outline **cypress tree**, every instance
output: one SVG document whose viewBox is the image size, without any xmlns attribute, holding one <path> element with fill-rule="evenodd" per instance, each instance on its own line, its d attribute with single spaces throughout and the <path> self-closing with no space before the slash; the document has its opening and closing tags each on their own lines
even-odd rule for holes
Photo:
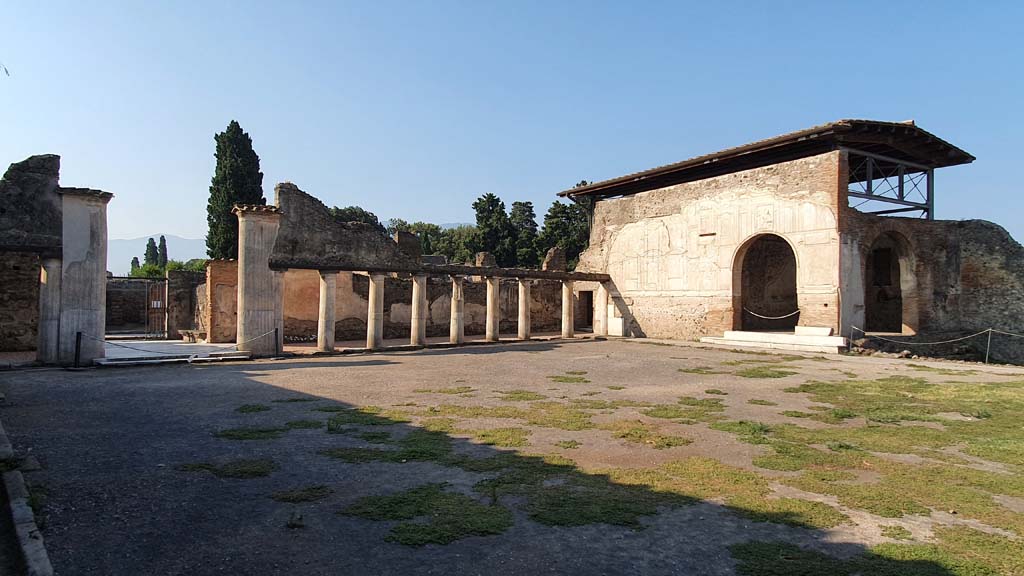
<svg viewBox="0 0 1024 576">
<path fill-rule="evenodd" d="M 238 248 L 238 218 L 230 212 L 235 204 L 249 204 L 266 205 L 262 187 L 263 174 L 260 170 L 259 158 L 252 147 L 252 140 L 233 119 L 225 131 L 216 135 L 216 169 L 211 182 L 208 206 L 208 218 L 207 251 L 210 258 L 237 258 Z"/>
<path fill-rule="evenodd" d="M 516 265 L 516 254 L 514 233 L 503 201 L 493 194 L 487 193 L 474 202 L 472 206 L 476 214 L 476 221 L 482 250 L 487 251 L 493 254 L 498 265 L 507 267 Z"/>
<path fill-rule="evenodd" d="M 140 263 L 138 257 L 133 257 L 131 263 L 131 273 L 133 273 L 140 268 Z"/>
<path fill-rule="evenodd" d="M 165 238 L 162 234 L 159 239 L 158 250 L 158 254 L 157 265 L 161 268 L 166 268 L 168 260 L 167 247 Z"/>
<path fill-rule="evenodd" d="M 159 255 L 157 246 L 153 238 L 149 238 L 147 244 L 144 256 L 144 265 L 151 265 L 158 266 Z"/>
<path fill-rule="evenodd" d="M 509 218 L 515 237 L 516 265 L 522 267 L 536 267 L 539 262 L 536 245 L 538 230 L 534 208 L 531 202 L 525 201 L 513 202 Z"/>
</svg>

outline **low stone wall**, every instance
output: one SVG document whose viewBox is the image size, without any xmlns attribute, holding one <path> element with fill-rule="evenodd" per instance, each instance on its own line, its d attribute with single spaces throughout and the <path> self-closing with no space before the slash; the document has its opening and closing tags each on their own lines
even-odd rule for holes
<svg viewBox="0 0 1024 576">
<path fill-rule="evenodd" d="M 139 328 L 144 328 L 146 324 L 148 290 L 153 281 L 144 279 L 113 278 L 107 280 L 106 297 L 106 331 Z"/>
<path fill-rule="evenodd" d="M 31 252 L 0 252 L 0 351 L 27 351 L 36 349 L 38 335 L 40 265 L 38 254 Z"/>
<path fill-rule="evenodd" d="M 207 263 L 206 278 L 206 306 L 204 320 L 201 324 L 206 327 L 207 341 L 213 343 L 222 343 L 235 342 L 237 330 L 237 260 L 213 260 Z"/>
</svg>

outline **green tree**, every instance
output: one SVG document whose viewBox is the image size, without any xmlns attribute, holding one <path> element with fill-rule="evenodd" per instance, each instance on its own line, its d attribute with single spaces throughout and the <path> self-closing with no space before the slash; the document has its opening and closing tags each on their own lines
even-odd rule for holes
<svg viewBox="0 0 1024 576">
<path fill-rule="evenodd" d="M 399 218 L 392 218 L 388 220 L 388 224 L 386 228 L 386 231 L 389 236 L 393 236 L 395 233 L 400 231 L 409 232 L 411 227 L 411 223 Z"/>
<path fill-rule="evenodd" d="M 238 220 L 231 212 L 235 204 L 266 205 L 262 187 L 263 174 L 260 170 L 260 161 L 252 146 L 252 140 L 233 119 L 225 131 L 216 135 L 216 168 L 211 183 L 208 204 L 208 216 L 207 253 L 212 258 L 237 258 L 238 248 Z"/>
<path fill-rule="evenodd" d="M 149 238 L 146 247 L 143 261 L 144 265 L 151 265 L 159 267 L 159 255 L 157 245 L 153 238 Z"/>
<path fill-rule="evenodd" d="M 474 256 L 480 249 L 479 234 L 475 226 L 468 225 L 459 226 L 442 230 L 434 246 L 435 253 L 444 255 L 450 263 L 460 264 L 472 261 Z"/>
<path fill-rule="evenodd" d="M 166 240 L 162 234 L 159 239 L 157 265 L 162 268 L 166 268 L 168 262 L 168 258 Z"/>
<path fill-rule="evenodd" d="M 565 250 L 567 263 L 570 270 L 574 269 L 582 252 L 587 247 L 589 240 L 589 218 L 586 210 L 582 205 L 574 203 L 566 204 L 556 201 L 550 207 L 544 218 L 544 227 L 538 237 L 538 253 L 545 254 L 551 247 L 558 246 Z"/>
<path fill-rule="evenodd" d="M 443 231 L 441 227 L 435 224 L 423 222 L 415 222 L 409 226 L 409 231 L 417 235 L 421 244 L 421 253 L 427 255 L 436 253 L 437 249 L 436 245 Z"/>
<path fill-rule="evenodd" d="M 134 274 L 135 270 L 136 270 L 141 267 L 140 266 L 139 258 L 137 257 L 133 257 L 131 263 L 131 273 Z"/>
<path fill-rule="evenodd" d="M 144 263 L 141 267 L 132 270 L 130 276 L 134 277 L 149 278 L 159 278 L 164 277 L 164 270 L 155 264 Z"/>
<path fill-rule="evenodd" d="M 532 202 L 523 202 L 517 201 L 512 204 L 509 220 L 515 235 L 516 266 L 525 267 L 536 267 L 539 262 L 537 247 L 538 226 L 534 209 Z"/>
<path fill-rule="evenodd" d="M 187 261 L 169 260 L 167 263 L 165 270 L 168 271 L 180 271 L 203 272 L 205 271 L 206 263 L 206 259 L 191 259 Z"/>
<path fill-rule="evenodd" d="M 374 227 L 383 235 L 387 235 L 387 230 L 375 214 L 360 207 L 356 206 L 343 207 L 345 208 L 334 207 L 329 210 L 335 218 L 344 222 L 360 222 L 368 224 Z"/>
<path fill-rule="evenodd" d="M 515 236 L 503 201 L 493 194 L 487 193 L 474 202 L 472 206 L 476 214 L 476 227 L 479 233 L 480 250 L 492 252 L 499 267 L 509 267 L 516 266 Z"/>
</svg>

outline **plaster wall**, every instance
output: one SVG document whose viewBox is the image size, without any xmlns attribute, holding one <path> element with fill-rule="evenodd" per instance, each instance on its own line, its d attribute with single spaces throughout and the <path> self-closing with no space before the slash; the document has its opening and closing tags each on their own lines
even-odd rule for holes
<svg viewBox="0 0 1024 576">
<path fill-rule="evenodd" d="M 589 247 L 583 254 L 577 270 L 609 273 L 612 278 L 611 295 L 617 317 L 622 317 L 629 333 L 638 336 L 689 339 L 718 334 L 739 327 L 739 269 L 734 266 L 753 241 L 762 234 L 775 234 L 790 243 L 797 260 L 797 302 L 800 308 L 799 325 L 839 327 L 840 241 L 837 218 L 840 184 L 840 151 L 668 187 L 621 198 L 599 200 L 595 205 Z"/>
</svg>

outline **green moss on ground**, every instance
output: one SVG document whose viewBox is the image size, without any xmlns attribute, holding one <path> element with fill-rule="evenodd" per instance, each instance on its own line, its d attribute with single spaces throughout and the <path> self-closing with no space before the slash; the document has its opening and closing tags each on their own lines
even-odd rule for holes
<svg viewBox="0 0 1024 576">
<path fill-rule="evenodd" d="M 745 378 L 773 379 L 778 378 L 782 378 L 797 374 L 797 372 L 791 370 L 787 370 L 765 366 L 756 366 L 737 371 L 735 375 Z"/>
<path fill-rule="evenodd" d="M 326 498 L 332 494 L 333 490 L 325 485 L 313 485 L 298 489 L 276 492 L 270 496 L 273 499 L 280 502 L 293 503 L 300 503 L 318 501 Z"/>
<path fill-rule="evenodd" d="M 747 403 L 752 405 L 773 406 L 779 405 L 775 402 L 773 402 L 768 400 L 760 399 L 749 399 Z"/>
<path fill-rule="evenodd" d="M 234 411 L 241 413 L 252 413 L 268 411 L 272 408 L 263 404 L 245 404 L 239 407 Z"/>
<path fill-rule="evenodd" d="M 289 430 L 286 428 L 240 427 L 242 428 L 225 429 L 214 433 L 215 437 L 232 440 L 263 440 L 276 439 Z"/>
<path fill-rule="evenodd" d="M 482 430 L 463 431 L 472 435 L 476 440 L 482 444 L 503 447 L 521 447 L 529 445 L 529 439 L 530 431 L 523 428 L 510 427 L 508 428 L 498 428 Z"/>
<path fill-rule="evenodd" d="M 688 445 L 693 441 L 683 437 L 663 434 L 659 433 L 655 428 L 639 420 L 628 421 L 624 420 L 602 425 L 601 428 L 612 432 L 613 437 L 623 439 L 629 442 L 646 445 L 656 449 L 663 449 Z"/>
<path fill-rule="evenodd" d="M 446 544 L 471 536 L 483 536 L 501 534 L 513 525 L 512 513 L 503 506 L 483 504 L 471 497 L 446 490 L 444 484 L 429 484 L 395 494 L 365 497 L 340 512 L 341 514 L 374 520 L 404 521 L 392 527 L 387 540 L 410 546 L 420 546 L 428 544 Z"/>
<path fill-rule="evenodd" d="M 527 390 L 511 390 L 507 391 L 499 391 L 500 396 L 499 399 L 503 401 L 533 401 L 544 400 L 548 398 L 547 396 Z"/>
<path fill-rule="evenodd" d="M 576 449 L 580 447 L 581 443 L 575 440 L 563 440 L 555 443 L 555 446 L 566 449 Z"/>
<path fill-rule="evenodd" d="M 277 464 L 272 460 L 263 458 L 264 459 L 240 459 L 218 464 L 204 462 L 179 465 L 177 470 L 192 472 L 203 471 L 210 472 L 216 476 L 222 478 L 245 479 L 267 476 L 278 468 Z"/>
</svg>

